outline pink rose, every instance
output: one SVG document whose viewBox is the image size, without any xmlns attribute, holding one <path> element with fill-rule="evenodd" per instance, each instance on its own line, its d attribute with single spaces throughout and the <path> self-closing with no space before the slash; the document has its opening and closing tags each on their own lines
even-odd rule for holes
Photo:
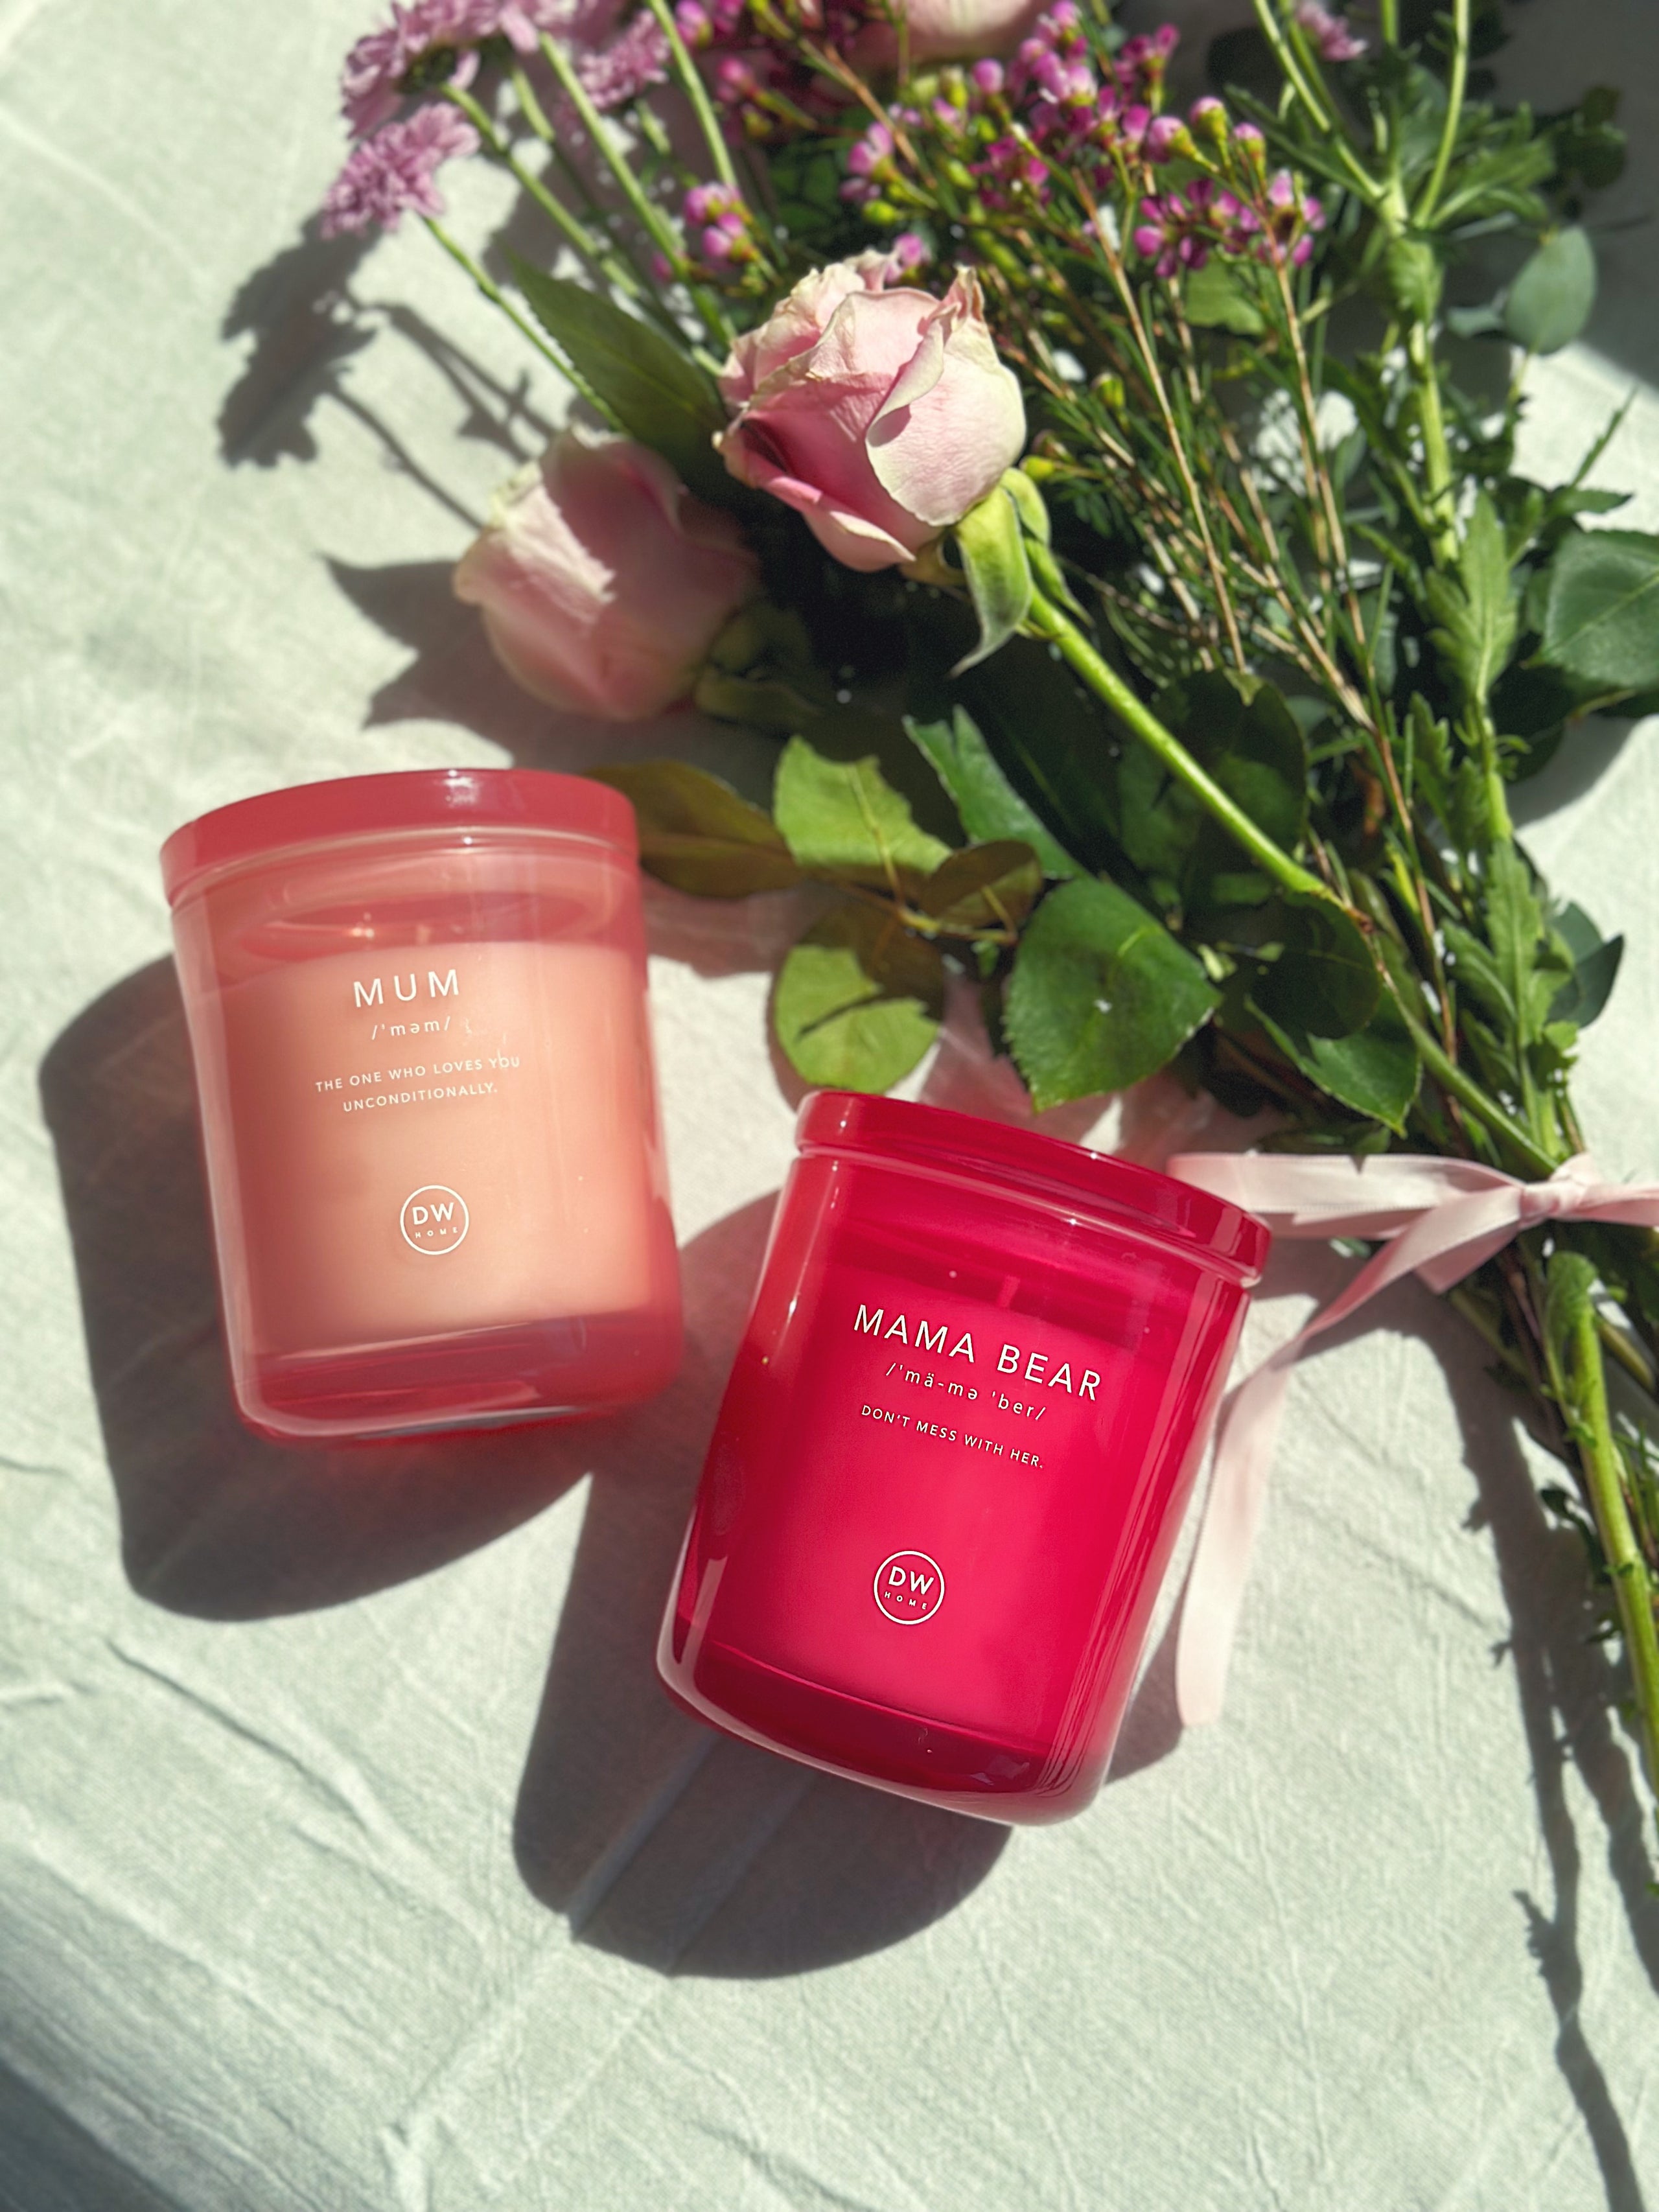
<svg viewBox="0 0 1659 2212">
<path fill-rule="evenodd" d="M 995 354 L 975 276 L 961 271 L 943 300 L 888 281 L 895 272 L 890 258 L 872 252 L 810 273 L 759 328 L 738 339 L 719 380 L 735 418 L 718 442 L 727 468 L 741 481 L 769 492 L 801 513 L 823 546 L 854 569 L 871 570 L 911 561 L 991 490 L 1023 449 L 1026 423 L 1018 380 Z"/>
<path fill-rule="evenodd" d="M 490 524 L 463 556 L 453 577 L 457 597 L 482 609 L 491 645 L 506 668 L 523 687 L 556 707 L 619 721 L 659 713 L 689 691 L 717 633 L 758 583 L 758 565 L 731 518 L 694 498 L 659 454 L 630 440 L 565 433 L 498 495 Z"/>
<path fill-rule="evenodd" d="M 914 63 L 1006 53 L 1030 32 L 1050 0 L 903 0 L 909 53 Z"/>
</svg>

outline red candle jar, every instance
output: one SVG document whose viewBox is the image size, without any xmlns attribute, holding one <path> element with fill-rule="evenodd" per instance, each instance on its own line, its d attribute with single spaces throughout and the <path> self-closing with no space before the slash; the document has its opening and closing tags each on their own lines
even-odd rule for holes
<svg viewBox="0 0 1659 2212">
<path fill-rule="evenodd" d="M 930 1802 L 1003 1820 L 1054 1820 L 1083 1808 L 1103 1779 L 1211 1419 L 1270 1237 L 1240 1208 L 1157 1173 L 1034 1133 L 900 1101 L 823 1092 L 806 1101 L 751 1316 L 719 1417 L 658 1646 L 659 1671 L 678 1702 L 729 1732 L 813 1765 Z"/>
<path fill-rule="evenodd" d="M 333 1439 L 589 1413 L 648 1395 L 672 1377 L 679 1353 L 679 1288 L 652 1073 L 635 816 L 622 795 L 590 779 L 513 770 L 457 769 L 359 776 L 270 793 L 218 810 L 176 831 L 161 854 L 198 1083 L 233 1388 L 249 1425 L 278 1437 Z"/>
</svg>

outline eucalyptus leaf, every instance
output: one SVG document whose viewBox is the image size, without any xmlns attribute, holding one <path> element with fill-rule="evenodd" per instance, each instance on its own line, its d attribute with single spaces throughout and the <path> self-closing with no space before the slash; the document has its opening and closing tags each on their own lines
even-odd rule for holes
<svg viewBox="0 0 1659 2212">
<path fill-rule="evenodd" d="M 1275 1021 L 1258 1006 L 1252 1008 L 1265 1030 L 1295 1066 L 1339 1102 L 1403 1136 L 1407 1115 L 1419 1085 L 1420 1066 L 1416 1048 L 1396 1006 L 1385 994 L 1364 1027 L 1340 1038 L 1316 1036 L 1296 1023 Z"/>
<path fill-rule="evenodd" d="M 793 737 L 782 750 L 774 784 L 774 817 L 795 859 L 804 869 L 881 889 L 913 888 L 947 859 L 951 848 L 916 825 L 909 804 L 887 782 L 874 756 L 848 762 L 828 759 L 800 737 Z"/>
<path fill-rule="evenodd" d="M 1036 854 L 1045 874 L 1060 879 L 1075 876 L 1080 869 L 1012 785 L 970 714 L 959 706 L 949 719 L 926 722 L 907 717 L 905 726 L 913 743 L 933 768 L 956 806 L 964 830 L 973 839 L 988 841 L 1012 838 L 1020 840 Z"/>
<path fill-rule="evenodd" d="M 1637 532 L 1601 530 L 1569 534 L 1558 548 L 1532 601 L 1540 634 L 1540 658 L 1602 691 L 1641 690 L 1659 684 L 1659 537 Z"/>
<path fill-rule="evenodd" d="M 514 275 L 533 313 L 587 386 L 597 394 L 620 428 L 663 455 L 694 493 L 726 507 L 751 503 L 723 466 L 711 441 L 725 425 L 725 413 L 711 380 L 666 338 L 603 295 L 570 280 L 550 276 L 514 256 Z"/>
<path fill-rule="evenodd" d="M 934 1041 L 945 1007 L 945 975 L 937 948 L 907 933 L 893 917 L 874 907 L 850 902 L 836 907 L 813 926 L 786 957 L 777 977 L 771 1006 L 775 1032 L 789 1061 L 807 1081 L 817 1085 L 867 1092 L 885 1091 L 911 1071 Z"/>
<path fill-rule="evenodd" d="M 1596 264 L 1593 244 L 1582 227 L 1571 224 L 1544 240 L 1523 264 L 1509 290 L 1503 309 L 1504 325 L 1510 339 L 1534 353 L 1547 355 L 1560 349 L 1580 335 L 1590 317 L 1596 295 Z"/>
<path fill-rule="evenodd" d="M 1146 908 L 1110 882 L 1080 877 L 1057 888 L 1045 899 L 1024 933 L 1006 994 L 1006 1031 L 1014 1058 L 1039 1109 L 1073 1098 L 1121 1090 L 1163 1066 L 1208 1018 L 1219 1000 L 1199 962 Z"/>
<path fill-rule="evenodd" d="M 1358 927 L 1332 899 L 1285 895 L 1279 922 L 1281 951 L 1253 988 L 1254 1002 L 1263 1014 L 1288 1030 L 1325 1039 L 1348 1038 L 1370 1024 L 1378 1005 L 1382 986 L 1376 963 Z"/>
<path fill-rule="evenodd" d="M 1571 975 L 1560 986 L 1547 1012 L 1549 1023 L 1570 1023 L 1581 1030 L 1595 1021 L 1604 1009 L 1617 978 L 1624 949 L 1623 936 L 1603 939 L 1595 924 L 1575 903 L 1559 911 L 1553 918 L 1553 930 L 1573 963 Z"/>
<path fill-rule="evenodd" d="M 999 484 L 955 526 L 956 544 L 980 626 L 977 645 L 956 665 L 958 674 L 986 659 L 1019 630 L 1030 610 L 1033 586 L 1019 511 L 1007 490 Z"/>
<path fill-rule="evenodd" d="M 921 888 L 916 902 L 921 910 L 954 928 L 1018 927 L 1043 889 L 1043 869 L 1033 848 L 1023 841 L 999 839 L 951 854 Z"/>
<path fill-rule="evenodd" d="M 772 818 L 718 778 L 681 760 L 665 760 L 611 766 L 590 771 L 594 778 L 624 793 L 633 805 L 639 823 L 641 862 L 650 873 L 683 891 L 702 896 L 731 897 L 787 887 L 799 880 L 800 871 Z"/>
</svg>

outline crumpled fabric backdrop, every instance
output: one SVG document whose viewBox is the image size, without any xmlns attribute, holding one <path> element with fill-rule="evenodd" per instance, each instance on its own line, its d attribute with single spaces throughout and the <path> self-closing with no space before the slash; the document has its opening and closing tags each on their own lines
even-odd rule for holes
<svg viewBox="0 0 1659 2212">
<path fill-rule="evenodd" d="M 155 847 L 186 816 L 282 781 L 456 761 L 575 765 L 664 739 L 556 724 L 495 673 L 447 574 L 489 492 L 563 405 L 417 230 L 368 250 L 300 238 L 339 153 L 331 82 L 357 6 L 0 0 L 4 841 L 0 1526 L 0 2203 L 17 2212 L 799 2212 L 1622 2211 L 1659 2203 L 1659 1925 L 1629 1761 L 1581 1609 L 1574 1544 L 1544 1519 L 1507 1407 L 1455 1318 L 1407 1287 L 1298 1376 L 1224 1723 L 1181 1739 L 1159 1644 L 1103 1798 L 1071 1826 L 1011 1835 L 831 1782 L 718 1739 L 670 1710 L 652 1680 L 651 1631 L 790 1138 L 792 1103 L 764 1036 L 769 965 L 794 919 L 787 899 L 729 909 L 653 895 L 653 992 L 691 1331 L 685 1375 L 661 1402 L 609 1426 L 335 1455 L 273 1450 L 228 1413 Z M 1589 729 L 1522 802 L 1537 859 L 1631 949 L 1582 1073 L 1585 1117 L 1610 1171 L 1652 1173 L 1659 973 L 1659 770 L 1652 727 Z M 1593 342 L 1540 368 L 1528 445 L 1538 468 L 1568 465 L 1632 380 L 1643 389 L 1599 479 L 1637 487 L 1636 520 L 1659 526 L 1652 231 L 1612 234 Z M 1638 160 L 1608 213 L 1655 205 L 1659 36 L 1642 0 L 1528 0 L 1505 73 L 1549 106 L 1598 77 L 1622 86 Z M 1218 1134 L 1158 1090 L 1060 1124 L 1152 1157 Z M 1292 1249 L 1277 1264 L 1246 1348 L 1260 1354 L 1345 1273 L 1334 1255 Z M 1017 1102 L 960 1033 L 922 1079 L 927 1096 L 1008 1112 Z M 765 750 L 680 723 L 668 734 L 743 781 L 764 777 Z M 507 213 L 483 176 L 461 196 L 468 227 Z"/>
</svg>

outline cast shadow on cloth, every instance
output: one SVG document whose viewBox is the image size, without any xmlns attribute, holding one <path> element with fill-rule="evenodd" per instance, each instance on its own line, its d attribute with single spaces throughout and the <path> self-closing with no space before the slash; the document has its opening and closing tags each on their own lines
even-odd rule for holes
<svg viewBox="0 0 1659 2212">
<path fill-rule="evenodd" d="M 772 1202 L 761 1200 L 710 1227 L 682 1253 L 688 1349 L 678 1380 L 660 1399 L 625 1416 L 577 1425 L 332 1449 L 276 1445 L 246 1431 L 233 1411 L 224 1361 L 182 1009 L 170 963 L 157 963 L 125 979 L 76 1018 L 47 1054 L 40 1078 L 74 1244 L 92 1376 L 117 1498 L 126 1574 L 138 1595 L 172 1611 L 230 1622 L 325 1607 L 428 1571 L 511 1530 L 591 1474 L 591 1495 L 518 1802 L 514 1846 L 526 1886 L 592 1942 L 666 1970 L 753 1976 L 799 1972 L 890 1945 L 948 1911 L 982 1879 L 1005 1845 L 1006 1831 L 821 1778 L 724 1739 L 672 1708 L 654 1674 L 655 1630 L 693 1486 L 757 1269 Z"/>
<path fill-rule="evenodd" d="M 1578 1934 L 1583 1854 L 1565 1784 L 1568 1766 L 1574 1766 L 1601 1820 L 1607 1864 L 1627 1918 L 1635 1953 L 1659 1996 L 1659 1905 L 1631 1747 L 1616 1717 L 1628 1687 L 1598 1635 L 1580 1539 L 1550 1518 L 1520 1443 L 1514 1401 L 1485 1370 L 1486 1350 L 1472 1331 L 1419 1284 L 1400 1284 L 1322 1340 L 1315 1359 L 1375 1327 L 1423 1339 L 1441 1364 L 1457 1417 L 1474 1493 L 1465 1526 L 1491 1539 L 1510 1632 L 1493 1656 L 1512 1669 L 1552 1888 L 1544 1900 L 1516 1888 L 1517 1936 L 1530 1949 L 1558 2021 L 1555 2062 L 1575 2102 L 1601 2171 L 1608 2212 L 1650 2212 L 1633 2162 L 1627 2131 L 1592 2043 L 1593 2026 L 1580 2008 L 1585 1983 Z"/>
</svg>

